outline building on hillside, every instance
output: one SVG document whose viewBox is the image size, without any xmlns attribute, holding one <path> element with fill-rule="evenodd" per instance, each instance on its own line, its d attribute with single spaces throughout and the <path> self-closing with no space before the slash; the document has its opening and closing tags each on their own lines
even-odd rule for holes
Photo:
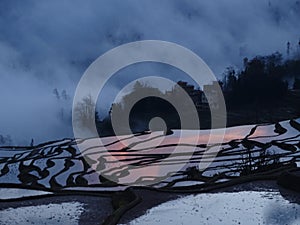
<svg viewBox="0 0 300 225">
<path fill-rule="evenodd" d="M 203 88 L 202 102 L 203 104 L 207 104 L 210 103 L 210 108 L 217 109 L 219 108 L 219 102 L 221 101 L 222 97 L 222 93 L 220 93 L 220 88 L 222 91 L 222 83 L 221 83 L 217 81 L 213 81 L 213 83 L 212 84 L 204 85 Z"/>
<path fill-rule="evenodd" d="M 176 83 L 183 89 L 184 89 L 191 98 L 193 101 L 196 107 L 200 107 L 202 105 L 202 101 L 203 91 L 199 89 L 194 89 L 196 88 L 192 85 L 190 85 L 186 82 L 180 81 Z"/>
<path fill-rule="evenodd" d="M 198 89 L 184 81 L 178 81 L 177 84 L 179 86 L 187 93 L 194 103 L 198 111 L 201 110 L 207 110 L 209 107 L 214 107 L 212 108 L 216 109 L 220 108 L 218 103 L 221 97 L 219 91 L 221 86 L 221 90 L 222 88 L 222 84 L 217 81 L 213 81 L 213 83 L 212 84 L 204 85 L 203 87 L 203 91 L 198 88 Z M 175 86 L 171 91 L 167 91 L 165 95 L 171 96 L 175 96 L 179 93 L 176 88 Z M 210 101 L 210 106 L 208 104 Z"/>
</svg>

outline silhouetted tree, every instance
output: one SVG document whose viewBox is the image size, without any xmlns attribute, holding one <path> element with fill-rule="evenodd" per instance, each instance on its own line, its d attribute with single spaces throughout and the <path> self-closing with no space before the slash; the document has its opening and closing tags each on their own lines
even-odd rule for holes
<svg viewBox="0 0 300 225">
<path fill-rule="evenodd" d="M 225 72 L 224 75 L 225 79 L 224 84 L 224 89 L 227 91 L 232 91 L 236 88 L 237 82 L 236 72 L 235 71 L 233 67 L 228 67 Z"/>
<path fill-rule="evenodd" d="M 92 99 L 91 95 L 86 96 L 88 97 L 83 98 L 81 102 L 80 102 L 75 106 L 74 110 L 77 115 L 78 121 L 76 121 L 80 123 L 80 125 L 86 128 L 91 128 L 93 125 L 94 127 L 95 122 L 99 122 L 98 113 L 95 111 L 95 114 L 93 115 L 93 111 L 95 110 L 95 101 Z M 93 120 L 93 116 L 95 118 L 95 120 Z"/>
<path fill-rule="evenodd" d="M 300 89 L 300 79 L 299 78 L 295 78 L 293 86 L 293 89 Z"/>
<path fill-rule="evenodd" d="M 67 100 L 69 99 L 69 95 L 67 94 L 66 90 L 63 90 L 61 94 L 62 99 Z"/>
<path fill-rule="evenodd" d="M 56 99 L 58 99 L 59 101 L 60 97 L 60 96 L 57 88 L 53 89 L 53 94 L 55 95 Z"/>
<path fill-rule="evenodd" d="M 283 97 L 286 93 L 288 88 L 287 84 L 283 79 L 285 72 L 285 68 L 282 64 L 282 55 L 279 53 L 275 53 L 271 55 L 264 57 L 256 57 L 251 60 L 244 60 L 244 68 L 241 72 L 236 75 L 234 70 L 231 68 L 227 68 L 226 73 L 226 83 L 227 99 L 230 105 L 238 105 L 240 106 L 244 104 L 254 103 L 259 105 L 268 102 L 276 100 L 280 97 Z"/>
</svg>

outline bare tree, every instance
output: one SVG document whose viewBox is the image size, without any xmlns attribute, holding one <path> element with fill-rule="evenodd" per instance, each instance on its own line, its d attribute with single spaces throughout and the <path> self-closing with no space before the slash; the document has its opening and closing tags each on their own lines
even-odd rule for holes
<svg viewBox="0 0 300 225">
<path fill-rule="evenodd" d="M 91 128 L 94 126 L 95 122 L 95 112 L 95 106 L 96 108 L 95 102 L 92 98 L 91 95 L 86 96 L 88 97 L 83 98 L 81 102 L 78 103 L 74 109 L 74 111 L 76 114 L 77 122 L 84 128 Z"/>
</svg>

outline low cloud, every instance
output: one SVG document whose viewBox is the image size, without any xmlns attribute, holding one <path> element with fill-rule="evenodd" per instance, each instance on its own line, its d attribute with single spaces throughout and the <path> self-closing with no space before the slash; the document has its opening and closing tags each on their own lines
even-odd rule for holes
<svg viewBox="0 0 300 225">
<path fill-rule="evenodd" d="M 33 137 L 37 142 L 72 135 L 71 125 L 68 117 L 63 123 L 59 117 L 62 107 L 68 114 L 71 109 L 71 99 L 63 103 L 57 101 L 53 92 L 54 87 L 61 91 L 65 89 L 71 98 L 82 74 L 90 63 L 106 51 L 121 44 L 137 40 L 154 39 L 169 41 L 177 43 L 191 49 L 206 61 L 219 79 L 226 66 L 240 66 L 243 57 L 252 57 L 259 54 L 268 54 L 278 51 L 286 53 L 286 44 L 289 40 L 292 45 L 292 51 L 300 51 L 298 44 L 300 36 L 300 2 L 293 0 L 284 1 L 274 0 L 264 0 L 196 1 L 186 2 L 178 0 L 160 1 L 156 0 L 100 1 L 61 0 L 43 1 L 1 0 L 0 5 L 0 99 L 1 103 L 0 134 L 10 134 L 16 143 L 27 143 Z M 116 79 L 107 85 L 108 89 L 118 91 L 127 81 L 126 76 L 122 76 L 122 81 Z M 182 77 L 177 74 L 169 77 L 176 81 Z M 109 104 L 109 100 L 104 101 L 105 109 Z"/>
</svg>

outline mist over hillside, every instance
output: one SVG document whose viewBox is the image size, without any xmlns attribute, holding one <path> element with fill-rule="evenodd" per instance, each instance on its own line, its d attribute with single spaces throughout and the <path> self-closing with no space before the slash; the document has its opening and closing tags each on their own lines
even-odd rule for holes
<svg viewBox="0 0 300 225">
<path fill-rule="evenodd" d="M 282 52 L 285 58 L 289 57 L 287 53 L 287 42 L 290 42 L 290 55 L 299 54 L 300 50 L 298 44 L 300 36 L 300 2 L 295 0 L 282 1 L 278 0 L 267 0 L 193 1 L 188 3 L 178 0 L 160 1 L 156 0 L 140 1 L 136 0 L 120 1 L 73 1 L 63 0 L 43 1 L 1 0 L 0 5 L 0 100 L 1 104 L 0 113 L 0 135 L 10 135 L 12 140 L 16 144 L 29 144 L 32 137 L 36 143 L 56 138 L 72 137 L 71 118 L 70 120 L 72 100 L 76 86 L 85 69 L 99 56 L 109 50 L 122 44 L 139 40 L 155 39 L 174 42 L 190 49 L 200 56 L 210 67 L 219 79 L 227 66 L 240 67 L 244 57 L 251 57 L 270 54 L 276 51 Z M 185 79 L 185 75 L 172 69 L 157 65 L 154 69 L 150 69 L 151 65 L 131 67 L 112 78 L 99 97 L 100 111 L 105 114 L 117 92 L 133 79 L 150 73 L 160 75 L 176 81 Z M 63 92 L 69 97 L 65 98 Z"/>
</svg>

